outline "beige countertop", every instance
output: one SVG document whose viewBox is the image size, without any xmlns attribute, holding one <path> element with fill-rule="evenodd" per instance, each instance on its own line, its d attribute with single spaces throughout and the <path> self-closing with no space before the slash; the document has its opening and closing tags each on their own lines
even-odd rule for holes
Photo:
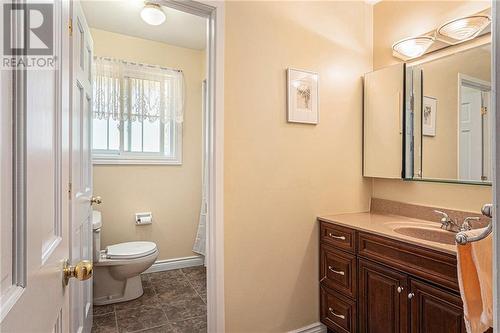
<svg viewBox="0 0 500 333">
<path fill-rule="evenodd" d="M 376 234 L 398 240 L 443 252 L 451 254 L 456 254 L 456 245 L 440 243 L 404 235 L 395 231 L 396 228 L 411 227 L 415 227 L 434 230 L 439 233 L 448 232 L 440 229 L 440 223 L 395 215 L 370 213 L 354 213 L 320 216 L 317 218 L 322 221 Z"/>
</svg>

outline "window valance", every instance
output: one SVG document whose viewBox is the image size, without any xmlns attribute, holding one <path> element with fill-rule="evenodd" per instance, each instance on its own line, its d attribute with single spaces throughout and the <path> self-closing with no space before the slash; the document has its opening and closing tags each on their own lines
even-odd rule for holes
<svg viewBox="0 0 500 333">
<path fill-rule="evenodd" d="M 95 57 L 93 71 L 93 116 L 97 119 L 110 119 L 124 121 L 142 121 L 146 120 L 153 121 L 160 119 L 163 124 L 172 121 L 183 123 L 184 105 L 184 79 L 182 71 L 151 65 L 129 62 L 122 60 L 100 57 Z"/>
</svg>

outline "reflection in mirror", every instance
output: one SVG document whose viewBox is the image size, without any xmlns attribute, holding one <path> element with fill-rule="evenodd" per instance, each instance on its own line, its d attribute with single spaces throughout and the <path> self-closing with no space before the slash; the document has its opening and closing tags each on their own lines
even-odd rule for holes
<svg viewBox="0 0 500 333">
<path fill-rule="evenodd" d="M 441 180 L 454 182 L 491 183 L 491 122 L 490 118 L 491 90 L 491 44 L 486 44 L 427 62 L 407 67 L 407 94 L 411 102 L 406 115 L 406 127 L 405 144 L 407 156 L 405 170 L 406 177 L 418 180 Z"/>
</svg>

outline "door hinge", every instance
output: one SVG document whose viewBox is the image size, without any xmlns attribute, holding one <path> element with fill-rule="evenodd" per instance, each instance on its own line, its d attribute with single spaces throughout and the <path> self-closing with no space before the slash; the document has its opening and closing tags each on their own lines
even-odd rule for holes
<svg viewBox="0 0 500 333">
<path fill-rule="evenodd" d="M 71 18 L 69 20 L 69 24 L 68 28 L 69 32 L 69 36 L 72 37 L 73 33 L 73 22 Z"/>
<path fill-rule="evenodd" d="M 481 107 L 481 115 L 486 115 L 488 111 L 487 107 Z"/>
<path fill-rule="evenodd" d="M 71 199 L 72 195 L 72 183 L 70 182 L 68 186 L 68 191 L 69 199 Z"/>
</svg>

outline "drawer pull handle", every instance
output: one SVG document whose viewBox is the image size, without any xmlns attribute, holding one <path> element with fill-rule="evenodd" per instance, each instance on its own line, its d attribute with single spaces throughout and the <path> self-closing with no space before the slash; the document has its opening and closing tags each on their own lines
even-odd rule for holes
<svg viewBox="0 0 500 333">
<path fill-rule="evenodd" d="M 397 292 L 400 293 L 404 290 L 404 288 L 400 286 L 397 287 Z"/>
<path fill-rule="evenodd" d="M 328 236 L 332 238 L 342 240 L 346 240 L 346 237 L 344 236 L 337 236 L 331 233 L 329 233 Z"/>
<path fill-rule="evenodd" d="M 340 315 L 335 313 L 332 308 L 329 308 L 329 312 L 336 317 L 337 317 L 344 320 L 345 318 L 345 316 L 344 315 Z"/>
<path fill-rule="evenodd" d="M 414 293 L 409 293 L 408 295 L 408 299 L 410 299 L 410 300 L 415 296 Z"/>
<path fill-rule="evenodd" d="M 338 271 L 334 269 L 333 268 L 332 266 L 328 266 L 328 269 L 332 272 L 336 274 L 338 274 L 344 276 L 345 274 L 345 272 L 343 271 Z"/>
</svg>

